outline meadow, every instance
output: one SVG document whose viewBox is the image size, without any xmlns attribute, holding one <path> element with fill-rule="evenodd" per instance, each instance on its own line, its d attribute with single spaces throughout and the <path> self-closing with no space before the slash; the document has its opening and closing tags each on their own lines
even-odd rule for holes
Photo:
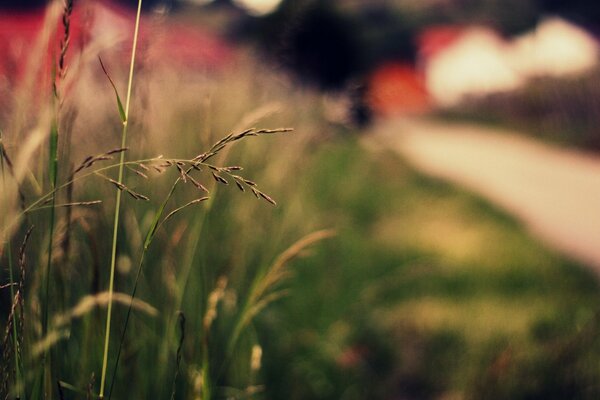
<svg viewBox="0 0 600 400">
<path fill-rule="evenodd" d="M 131 97 L 126 93 L 128 69 L 92 58 L 71 69 L 48 96 L 35 95 L 29 86 L 6 95 L 11 101 L 0 118 L 2 134 L 0 210 L 2 283 L 2 359 L 0 395 L 7 398 L 341 399 L 550 399 L 598 397 L 598 284 L 591 272 L 536 242 L 517 221 L 468 192 L 422 175 L 361 131 L 329 119 L 324 96 L 301 86 L 242 50 L 234 66 L 213 74 L 195 74 L 146 66 L 133 75 Z"/>
</svg>

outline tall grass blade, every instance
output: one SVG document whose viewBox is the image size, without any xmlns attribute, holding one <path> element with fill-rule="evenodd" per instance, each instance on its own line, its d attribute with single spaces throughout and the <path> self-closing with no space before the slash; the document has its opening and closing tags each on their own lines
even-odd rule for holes
<svg viewBox="0 0 600 400">
<path fill-rule="evenodd" d="M 13 168 L 13 163 L 8 155 L 4 145 L 3 138 L 3 133 L 0 129 L 0 165 L 2 173 L 3 190 L 5 197 L 7 194 L 6 176 L 7 172 L 15 181 L 18 193 L 21 207 L 23 210 L 25 207 L 25 196 L 18 181 L 16 179 L 15 174 Z M 4 220 L 3 222 L 2 226 L 4 226 Z"/>
<path fill-rule="evenodd" d="M 284 292 L 268 293 L 286 276 L 284 268 L 287 264 L 302 253 L 306 248 L 318 242 L 336 235 L 333 230 L 320 230 L 307 235 L 296 242 L 283 252 L 277 258 L 264 274 L 258 274 L 253 283 L 249 294 L 238 318 L 232 333 L 228 342 L 226 353 L 227 360 L 231 359 L 240 337 L 243 331 L 257 314 L 267 305 L 284 295 Z"/>
<path fill-rule="evenodd" d="M 116 86 L 109 74 L 100 57 L 98 57 L 101 67 L 105 75 L 108 79 L 114 91 L 116 98 L 119 113 L 122 123 L 125 123 L 127 119 L 127 115 L 124 108 L 119 94 Z"/>
<path fill-rule="evenodd" d="M 53 242 L 56 220 L 56 211 L 55 206 L 57 197 L 53 195 L 50 206 L 49 227 L 49 233 L 46 268 L 44 276 L 44 285 L 42 321 L 42 337 L 46 336 L 48 332 L 50 294 L 50 285 L 52 265 L 53 249 Z M 50 189 L 55 190 L 57 186 L 58 172 L 58 122 L 56 117 L 52 123 L 49 141 L 49 175 Z M 49 349 L 45 349 L 42 359 L 43 377 L 43 386 L 45 389 L 45 397 L 48 397 L 52 390 L 52 382 L 51 371 L 49 367 L 50 361 L 50 356 Z"/>
<path fill-rule="evenodd" d="M 112 298 L 114 287 L 114 281 L 116 262 L 117 242 L 119 221 L 121 198 L 122 191 L 118 190 L 116 194 L 116 200 L 113 227 L 113 237 L 111 255 L 111 260 L 109 284 L 109 299 L 106 322 L 102 369 L 101 374 L 101 382 L 100 386 L 99 399 L 104 399 L 104 395 L 108 362 L 108 356 L 112 311 Z M 142 0 L 138 0 L 138 4 L 134 32 L 127 92 L 125 109 L 121 115 L 122 105 L 119 108 L 123 125 L 121 144 L 121 148 L 125 148 L 126 146 L 129 109 L 133 82 L 135 59 L 141 15 Z M 118 182 L 122 183 L 123 179 L 125 156 L 125 152 L 121 152 L 119 165 Z M 117 93 L 117 97 L 118 105 L 120 102 L 119 97 Z"/>
<path fill-rule="evenodd" d="M 131 300 L 126 315 L 118 349 L 112 376 L 112 380 L 108 395 L 108 399 L 111 399 L 113 389 L 122 349 L 124 343 L 129 322 L 132 310 L 133 302 L 135 298 L 140 278 L 144 263 L 145 256 L 154 237 L 158 228 L 161 224 L 164 212 L 169 201 L 172 197 L 181 179 L 179 176 L 173 184 L 169 192 L 156 213 L 145 238 L 141 255 L 139 260 L 133 287 L 131 294 Z"/>
</svg>

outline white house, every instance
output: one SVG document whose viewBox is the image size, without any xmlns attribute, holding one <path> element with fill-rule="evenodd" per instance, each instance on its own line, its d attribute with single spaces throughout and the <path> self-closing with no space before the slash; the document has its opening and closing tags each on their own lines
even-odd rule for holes
<svg viewBox="0 0 600 400">
<path fill-rule="evenodd" d="M 514 70 L 506 56 L 508 52 L 508 45 L 493 29 L 482 27 L 470 27 L 464 29 L 458 36 L 444 47 L 431 54 L 424 60 L 423 64 L 426 86 L 434 101 L 441 106 L 452 106 L 458 104 L 466 97 L 472 95 L 483 95 L 496 92 L 509 91 L 518 88 L 523 82 L 523 77 Z"/>
<path fill-rule="evenodd" d="M 530 78 L 544 76 L 560 77 L 581 74 L 596 66 L 599 58 L 599 45 L 596 39 L 583 29 L 563 19 L 552 17 L 544 20 L 532 31 L 512 39 L 505 39 L 488 27 L 432 28 L 423 34 L 420 41 L 421 65 L 425 76 L 426 86 L 433 100 L 438 106 L 447 107 L 456 105 L 467 98 L 514 90 L 522 86 Z"/>
<path fill-rule="evenodd" d="M 540 23 L 536 29 L 514 39 L 511 44 L 511 49 L 508 55 L 513 66 L 517 72 L 527 77 L 546 76 L 553 76 L 557 77 L 581 74 L 593 68 L 598 63 L 599 53 L 598 43 L 595 38 L 583 29 L 563 19 L 554 17 L 546 19 Z"/>
</svg>

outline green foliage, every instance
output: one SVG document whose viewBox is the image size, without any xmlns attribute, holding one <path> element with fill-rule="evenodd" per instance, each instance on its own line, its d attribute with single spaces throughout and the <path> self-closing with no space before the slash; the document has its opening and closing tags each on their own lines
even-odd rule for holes
<svg viewBox="0 0 600 400">
<path fill-rule="evenodd" d="M 549 253 L 532 240 L 515 221 L 483 201 L 438 181 L 417 174 L 387 152 L 368 153 L 351 140 L 337 140 L 322 146 L 305 178 L 317 188 L 306 194 L 306 204 L 314 204 L 313 212 L 329 224 L 338 227 L 338 238 L 324 244 L 307 260 L 298 265 L 289 296 L 265 312 L 258 332 L 265 349 L 265 374 L 267 398 L 319 399 L 360 398 L 384 399 L 396 396 L 431 398 L 453 394 L 463 397 L 482 398 L 481 393 L 504 393 L 498 390 L 506 381 L 497 382 L 484 379 L 486 373 L 507 348 L 525 358 L 553 357 L 553 347 L 546 347 L 550 336 L 580 343 L 577 327 L 597 308 L 598 297 L 596 279 L 582 268 Z M 550 380 L 563 386 L 550 367 L 533 369 L 511 387 L 506 398 L 525 398 L 526 393 L 542 398 L 547 393 L 541 384 L 530 389 L 525 379 Z M 594 368 L 588 369 L 585 354 L 577 350 L 573 355 L 574 361 L 559 371 L 560 379 L 566 379 L 574 373 L 597 376 Z M 587 380 L 563 387 L 562 394 L 586 390 Z M 510 364 L 517 377 L 528 366 L 515 357 Z M 555 318 L 579 314 L 581 319 Z M 444 239 L 435 230 L 454 237 Z"/>
<path fill-rule="evenodd" d="M 493 350 L 484 367 L 478 372 L 470 398 L 509 399 L 596 399 L 600 394 L 597 379 L 600 370 L 597 364 L 597 355 L 600 350 L 600 343 L 597 338 L 598 322 L 598 315 L 584 317 L 583 321 L 575 324 L 572 315 L 562 313 L 535 325 L 532 333 L 539 344 L 538 349 L 527 352 L 520 352 L 509 345 L 499 346 Z"/>
</svg>

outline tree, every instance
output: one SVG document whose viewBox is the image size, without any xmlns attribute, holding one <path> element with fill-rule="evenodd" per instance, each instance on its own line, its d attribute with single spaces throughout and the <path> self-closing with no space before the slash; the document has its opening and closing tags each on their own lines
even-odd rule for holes
<svg viewBox="0 0 600 400">
<path fill-rule="evenodd" d="M 597 28 L 600 23 L 600 2 L 597 0 L 540 0 L 542 10 L 549 13 L 559 14 L 576 22 L 579 23 Z"/>
</svg>

